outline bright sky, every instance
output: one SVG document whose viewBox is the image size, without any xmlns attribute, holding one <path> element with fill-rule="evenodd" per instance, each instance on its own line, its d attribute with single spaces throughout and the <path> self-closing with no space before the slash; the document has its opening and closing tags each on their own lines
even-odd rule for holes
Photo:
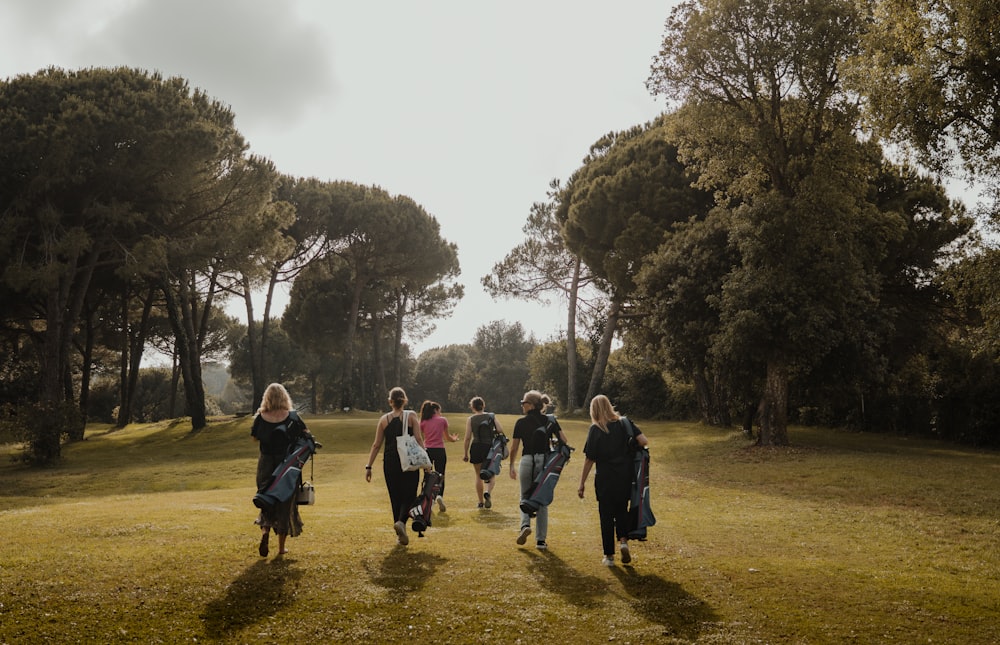
<svg viewBox="0 0 1000 645">
<path fill-rule="evenodd" d="M 440 320 L 433 335 L 413 345 L 417 353 L 434 346 L 470 342 L 478 327 L 496 319 L 517 320 L 542 341 L 565 329 L 565 306 L 490 299 L 479 282 L 523 237 L 523 227 L 533 202 L 545 200 L 550 180 L 569 178 L 598 137 L 654 119 L 665 107 L 644 88 L 673 0 L 505 0 L 347 1 L 323 0 L 2 0 L 0 7 L 0 78 L 32 73 L 49 66 L 65 68 L 129 66 L 181 77 L 232 107 L 238 127 L 255 153 L 270 158 L 282 174 L 378 185 L 393 194 L 407 194 L 439 220 L 444 238 L 457 244 L 466 294 L 450 319 Z"/>
</svg>

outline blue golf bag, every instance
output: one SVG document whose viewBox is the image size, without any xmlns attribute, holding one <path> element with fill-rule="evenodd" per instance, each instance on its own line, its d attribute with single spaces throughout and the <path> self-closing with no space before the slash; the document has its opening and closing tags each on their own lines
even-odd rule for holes
<svg viewBox="0 0 1000 645">
<path fill-rule="evenodd" d="M 556 448 L 547 454 L 543 463 L 543 467 L 534 480 L 534 486 L 529 496 L 521 500 L 520 507 L 522 512 L 534 517 L 540 507 L 549 505 L 554 497 L 554 489 L 558 482 L 562 469 L 568 461 L 573 448 L 564 443 L 559 442 Z"/>
<path fill-rule="evenodd" d="M 494 434 L 490 449 L 487 454 L 486 458 L 480 471 L 480 478 L 484 481 L 489 482 L 500 473 L 501 467 L 501 461 L 509 456 L 509 449 L 507 448 L 508 438 L 501 432 L 494 431 Z"/>
<path fill-rule="evenodd" d="M 284 460 L 273 472 L 267 484 L 262 487 L 253 498 L 253 504 L 258 508 L 268 511 L 278 504 L 286 501 L 298 494 L 302 471 L 302 467 L 316 450 L 316 444 L 311 436 L 303 435 L 298 438 L 290 448 L 288 454 Z"/>
<path fill-rule="evenodd" d="M 655 525 L 656 519 L 651 508 L 649 494 L 649 468 L 650 456 L 647 448 L 635 444 L 634 439 L 635 435 L 631 422 L 627 418 L 621 417 L 630 438 L 630 443 L 636 448 L 633 457 L 633 482 L 629 509 L 630 521 L 629 539 L 645 540 L 647 536 L 647 528 Z"/>
<path fill-rule="evenodd" d="M 421 493 L 413 502 L 408 514 L 412 522 L 412 529 L 417 532 L 419 537 L 423 537 L 423 532 L 431 526 L 433 503 L 440 493 L 443 478 L 441 474 L 431 470 L 425 470 L 422 485 Z"/>
</svg>

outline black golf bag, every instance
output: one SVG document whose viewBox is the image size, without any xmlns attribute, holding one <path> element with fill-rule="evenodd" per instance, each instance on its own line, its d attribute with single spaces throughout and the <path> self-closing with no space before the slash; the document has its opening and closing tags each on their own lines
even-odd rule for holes
<svg viewBox="0 0 1000 645">
<path fill-rule="evenodd" d="M 633 457 L 633 477 L 632 490 L 629 509 L 630 523 L 630 529 L 627 536 L 631 539 L 644 540 L 647 536 L 647 528 L 655 525 L 656 519 L 651 508 L 649 494 L 649 468 L 650 456 L 647 448 L 635 444 L 634 439 L 635 435 L 631 422 L 623 416 L 622 420 L 629 435 L 631 444 L 636 448 Z"/>
<path fill-rule="evenodd" d="M 435 500 L 440 493 L 443 476 L 434 470 L 429 471 L 425 470 L 420 494 L 413 502 L 408 514 L 412 522 L 412 529 L 417 532 L 419 537 L 423 537 L 423 532 L 431 525 L 433 505 Z"/>
<path fill-rule="evenodd" d="M 480 472 L 480 478 L 484 481 L 489 482 L 500 473 L 501 467 L 501 461 L 509 456 L 509 449 L 507 448 L 508 438 L 501 432 L 494 431 L 494 434 L 490 449 L 484 462 Z"/>
<path fill-rule="evenodd" d="M 284 460 L 273 472 L 267 484 L 262 487 L 253 498 L 253 504 L 263 510 L 270 510 L 276 505 L 286 501 L 298 493 L 301 479 L 302 467 L 316 449 L 316 444 L 311 436 L 303 435 L 298 438 L 290 448 L 288 454 Z"/>
<path fill-rule="evenodd" d="M 540 507 L 549 505 L 554 497 L 554 490 L 563 468 L 570 458 L 570 454 L 573 449 L 565 443 L 559 442 L 556 448 L 547 454 L 543 463 L 543 467 L 534 480 L 534 486 L 528 497 L 521 500 L 520 509 L 533 517 Z"/>
</svg>

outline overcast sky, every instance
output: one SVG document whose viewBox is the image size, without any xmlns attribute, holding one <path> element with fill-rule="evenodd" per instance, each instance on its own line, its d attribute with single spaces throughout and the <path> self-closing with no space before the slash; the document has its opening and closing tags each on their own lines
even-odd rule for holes
<svg viewBox="0 0 1000 645">
<path fill-rule="evenodd" d="M 523 238 L 522 229 L 534 201 L 543 201 L 552 178 L 566 179 L 579 166 L 590 145 L 607 132 L 647 122 L 664 110 L 663 99 L 654 100 L 644 86 L 673 1 L 539 0 L 388 0 L 384 1 L 282 0 L 0 0 L 0 78 L 30 74 L 49 66 L 65 68 L 129 66 L 181 77 L 232 107 L 238 127 L 255 153 L 270 158 L 283 174 L 373 184 L 412 198 L 439 220 L 444 238 L 458 245 L 466 296 L 450 319 L 439 321 L 435 334 L 415 345 L 417 352 L 440 345 L 470 342 L 478 327 L 496 319 L 517 320 L 543 341 L 565 328 L 565 307 L 490 299 L 479 280 Z"/>
</svg>

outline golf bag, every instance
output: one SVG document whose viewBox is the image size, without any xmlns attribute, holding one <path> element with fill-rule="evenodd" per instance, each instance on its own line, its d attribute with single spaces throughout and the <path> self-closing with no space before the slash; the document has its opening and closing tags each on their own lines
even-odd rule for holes
<svg viewBox="0 0 1000 645">
<path fill-rule="evenodd" d="M 630 445 L 635 445 L 635 451 L 633 457 L 633 477 L 632 490 L 629 509 L 630 522 L 629 539 L 645 540 L 647 536 L 647 528 L 656 524 L 656 519 L 651 508 L 649 496 L 649 453 L 647 448 L 636 445 L 634 440 L 635 436 L 633 426 L 627 418 L 622 417 L 622 421 L 630 438 Z"/>
<path fill-rule="evenodd" d="M 423 532 L 431 525 L 433 505 L 441 490 L 442 475 L 432 470 L 425 470 L 422 485 L 421 493 L 413 502 L 408 514 L 412 522 L 412 529 L 417 532 L 419 537 L 423 537 Z"/>
<path fill-rule="evenodd" d="M 268 483 L 263 486 L 253 498 L 253 504 L 258 508 L 269 511 L 276 505 L 286 501 L 298 494 L 301 477 L 302 467 L 316 449 L 316 444 L 311 436 L 304 435 L 299 437 L 291 447 L 288 454 L 284 460 L 273 472 Z"/>
<path fill-rule="evenodd" d="M 501 432 L 494 431 L 494 434 L 490 449 L 484 462 L 480 472 L 480 478 L 484 481 L 489 482 L 500 473 L 501 467 L 501 461 L 509 456 L 509 449 L 507 448 L 508 438 Z"/>
<path fill-rule="evenodd" d="M 520 507 L 521 511 L 533 517 L 541 507 L 549 505 L 554 497 L 554 490 L 563 468 L 570 458 L 570 453 L 574 449 L 560 441 L 555 449 L 547 454 L 543 463 L 543 467 L 534 480 L 534 486 L 527 498 L 521 500 Z"/>
</svg>

